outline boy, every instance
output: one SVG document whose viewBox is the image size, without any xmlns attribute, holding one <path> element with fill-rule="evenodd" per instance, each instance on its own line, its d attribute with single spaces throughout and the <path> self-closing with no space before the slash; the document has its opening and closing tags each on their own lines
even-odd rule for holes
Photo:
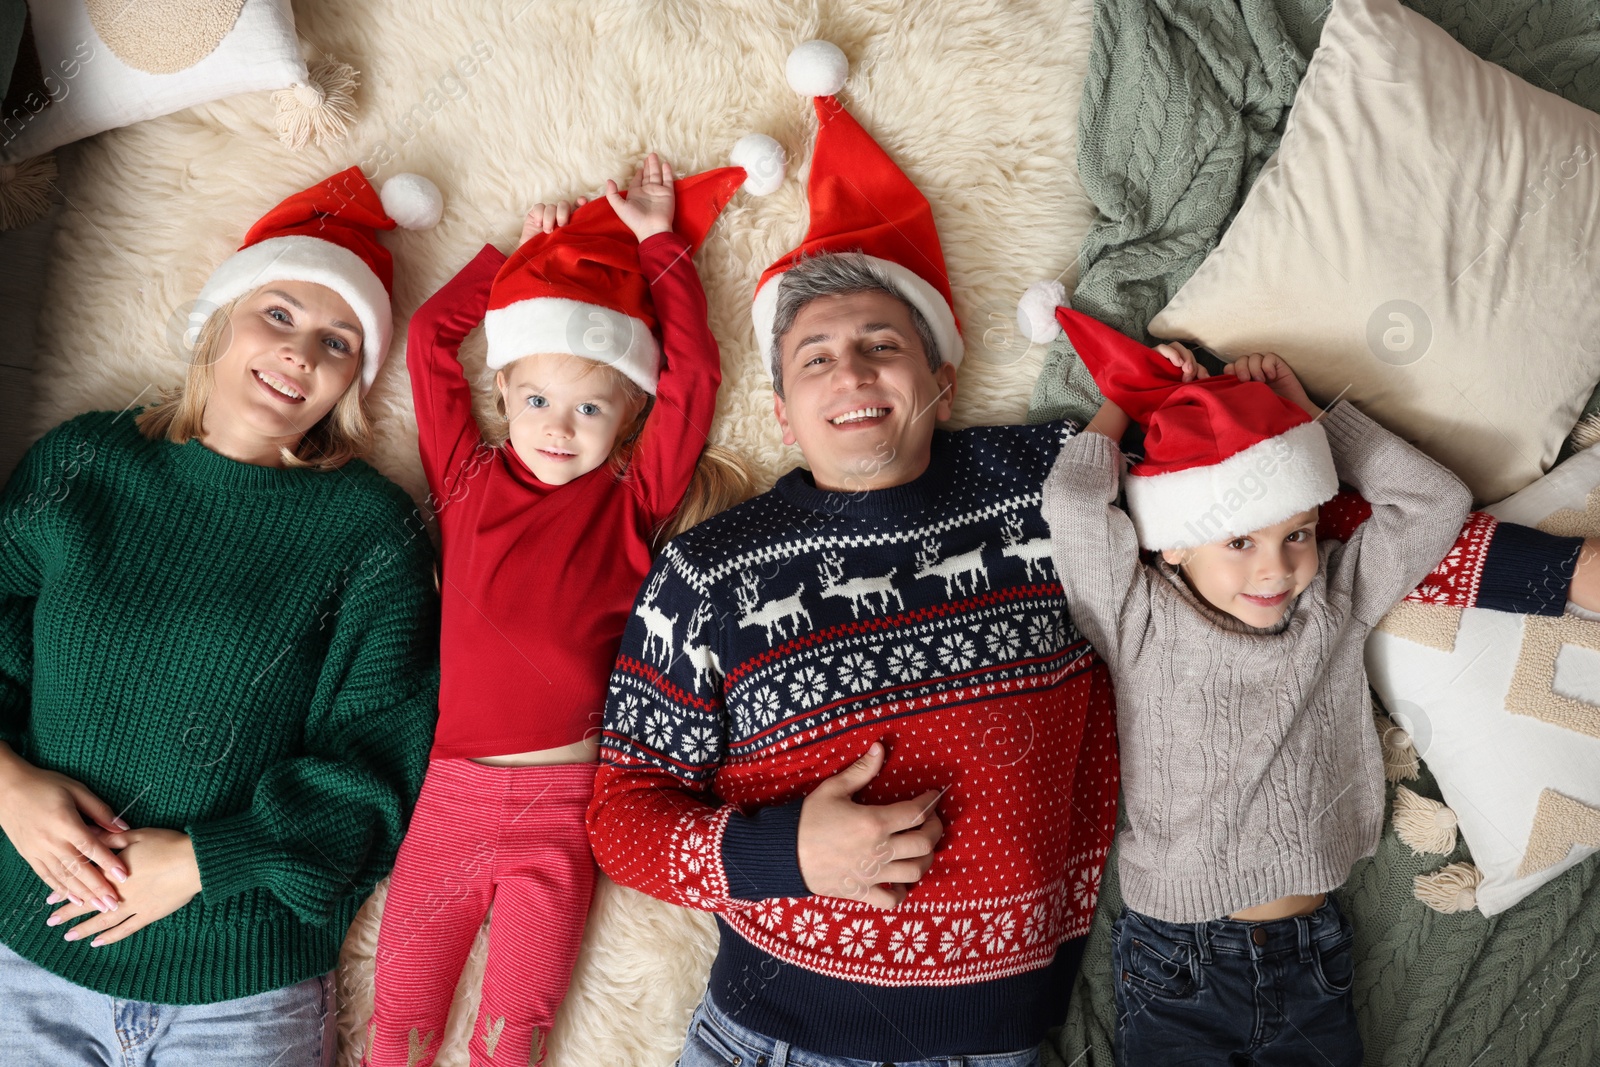
<svg viewBox="0 0 1600 1067">
<path fill-rule="evenodd" d="M 1125 793 L 1118 870 L 1128 908 L 1112 927 L 1120 1064 L 1237 1062 L 1231 1056 L 1358 1066 L 1363 1056 L 1351 998 L 1351 928 L 1327 892 L 1343 883 L 1355 861 L 1375 852 L 1384 810 L 1383 772 L 1362 659 L 1366 634 L 1448 550 L 1470 509 L 1470 494 L 1456 477 L 1342 401 L 1323 412 L 1311 403 L 1287 364 L 1273 354 L 1246 355 L 1210 379 L 1181 345 L 1162 345 L 1158 353 L 1065 308 L 1061 322 L 1108 400 L 1083 434 L 1067 439 L 1044 488 L 1044 508 L 1071 617 L 1111 668 Z M 1372 515 L 1345 543 L 1316 541 L 1317 506 L 1334 496 L 1342 477 L 1372 504 Z M 1128 472 L 1126 513 L 1115 506 L 1122 458 L 1117 445 L 1131 415 L 1146 427 L 1147 457 Z M 1140 563 L 1140 548 L 1157 553 L 1150 564 Z"/>
</svg>

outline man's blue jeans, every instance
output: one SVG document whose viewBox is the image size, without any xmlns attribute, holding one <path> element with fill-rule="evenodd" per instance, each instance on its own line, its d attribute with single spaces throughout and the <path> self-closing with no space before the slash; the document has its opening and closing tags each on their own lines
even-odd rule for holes
<svg viewBox="0 0 1600 1067">
<path fill-rule="evenodd" d="M 1352 928 L 1331 896 L 1311 915 L 1264 922 L 1221 920 L 1192 924 L 1169 923 L 1128 909 L 1112 924 L 1116 1062 L 1123 1067 L 1194 1065 L 1200 1067 L 1361 1067 L 1362 1048 L 1351 997 L 1353 975 Z"/>
<path fill-rule="evenodd" d="M 894 1063 L 828 1056 L 794 1048 L 787 1043 L 758 1033 L 732 1021 L 715 1006 L 707 994 L 690 1020 L 686 1042 L 676 1067 L 1038 1067 L 1040 1061 L 1038 1048 L 1010 1053 L 898 1061 Z"/>
<path fill-rule="evenodd" d="M 175 1067 L 331 1067 L 336 1037 L 335 990 L 332 972 L 271 992 L 207 1005 L 175 1006 L 111 998 L 61 978 L 0 945 L 0 1062 L 55 1067 L 141 1067 L 146 1064 Z"/>
</svg>

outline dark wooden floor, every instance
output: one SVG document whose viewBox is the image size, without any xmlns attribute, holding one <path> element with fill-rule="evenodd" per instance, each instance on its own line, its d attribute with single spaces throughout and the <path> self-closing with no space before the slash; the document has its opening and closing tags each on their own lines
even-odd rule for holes
<svg viewBox="0 0 1600 1067">
<path fill-rule="evenodd" d="M 37 323 L 45 273 L 58 206 L 51 214 L 26 228 L 0 232 L 0 485 L 5 481 L 36 436 L 33 403 L 33 373 L 36 363 Z"/>
</svg>

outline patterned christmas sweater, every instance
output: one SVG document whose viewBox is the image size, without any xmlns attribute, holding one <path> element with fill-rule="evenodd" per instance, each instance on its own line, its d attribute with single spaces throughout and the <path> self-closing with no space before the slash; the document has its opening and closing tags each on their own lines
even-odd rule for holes
<svg viewBox="0 0 1600 1067">
<path fill-rule="evenodd" d="M 1039 508 L 1042 484 L 1069 429 L 1057 423 L 936 432 L 927 473 L 906 485 L 874 491 L 822 492 L 803 469 L 789 473 L 769 493 L 707 521 L 669 544 L 656 562 L 627 627 L 611 682 L 590 828 L 597 859 L 613 879 L 675 904 L 717 912 L 722 936 L 708 991 L 720 1008 L 753 1029 L 823 1054 L 889 1061 L 1013 1050 L 1034 1045 L 1064 1010 L 1081 937 L 1089 927 L 1115 819 L 1119 775 L 1108 672 L 1068 621 Z M 843 770 L 879 738 L 889 750 L 884 769 L 856 799 L 882 805 L 945 788 L 937 808 L 945 829 L 932 867 L 894 911 L 807 893 L 795 853 L 800 804 L 814 784 Z"/>
</svg>

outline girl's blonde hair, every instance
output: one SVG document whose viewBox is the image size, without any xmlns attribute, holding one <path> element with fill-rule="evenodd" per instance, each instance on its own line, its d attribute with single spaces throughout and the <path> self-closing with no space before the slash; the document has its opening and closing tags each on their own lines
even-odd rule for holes
<svg viewBox="0 0 1600 1067">
<path fill-rule="evenodd" d="M 242 296 L 216 309 L 201 328 L 184 383 L 178 388 L 163 391 L 135 420 L 146 438 L 183 444 L 202 436 L 204 411 L 212 390 L 215 362 L 226 352 L 226 340 L 232 315 Z M 295 449 L 281 449 L 284 466 L 329 471 L 367 454 L 373 445 L 373 431 L 362 401 L 359 370 L 354 380 L 327 415 L 304 433 Z"/>
<path fill-rule="evenodd" d="M 672 516 L 656 531 L 652 547 L 657 549 L 666 542 L 716 514 L 754 496 L 754 479 L 748 464 L 736 453 L 724 447 L 708 443 L 704 448 L 685 494 Z M 590 369 L 584 373 L 603 372 L 623 394 L 624 403 L 636 411 L 633 421 L 620 431 L 607 462 L 618 481 L 627 479 L 640 437 L 651 409 L 651 396 L 631 379 L 609 365 L 586 360 Z M 503 444 L 509 439 L 510 423 L 502 395 L 497 389 L 495 403 L 498 418 L 492 429 L 492 438 Z M 501 368 L 508 377 L 514 362 Z"/>
</svg>

